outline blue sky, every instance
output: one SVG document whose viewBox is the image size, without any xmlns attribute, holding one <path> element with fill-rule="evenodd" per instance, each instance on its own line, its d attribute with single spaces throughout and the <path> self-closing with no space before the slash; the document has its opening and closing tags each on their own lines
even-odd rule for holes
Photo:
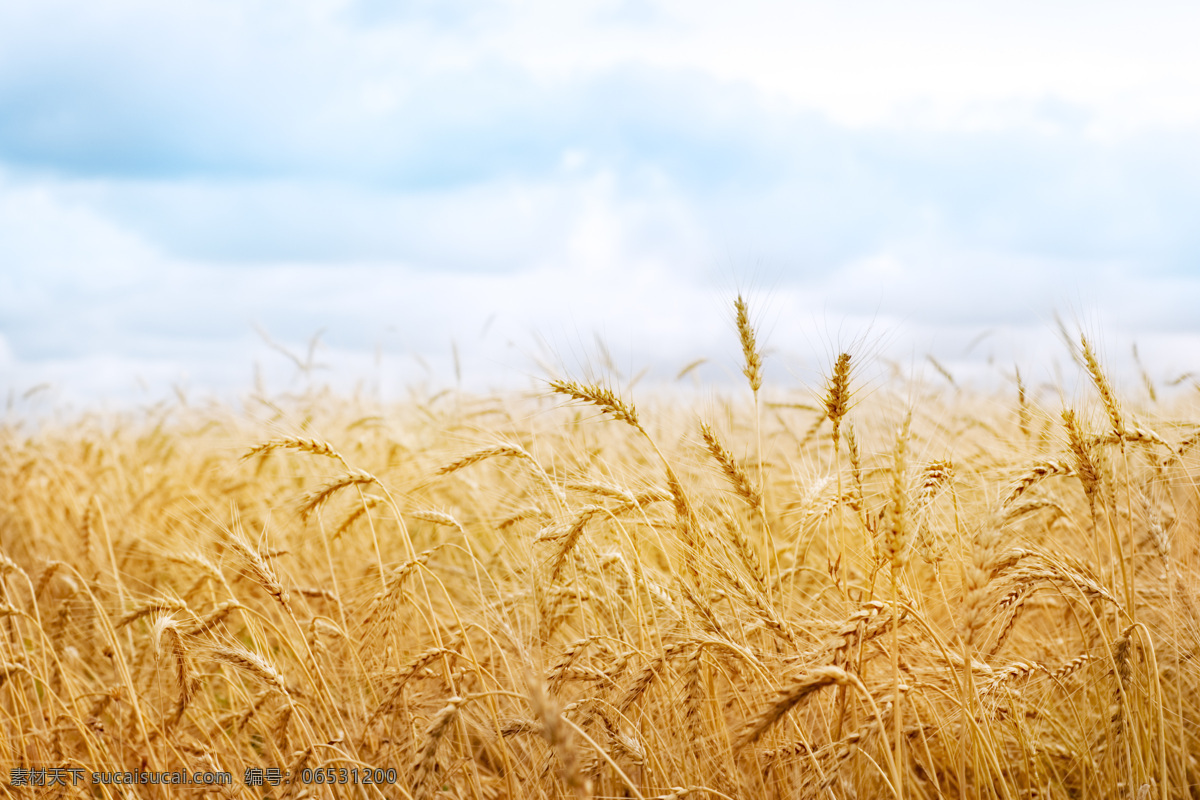
<svg viewBox="0 0 1200 800">
<path fill-rule="evenodd" d="M 0 4 L 0 375 L 14 393 L 47 381 L 67 400 L 150 397 L 177 382 L 199 391 L 236 392 L 249 387 L 257 366 L 282 388 L 296 379 L 291 367 L 257 331 L 298 352 L 320 330 L 323 374 L 348 386 L 359 379 L 395 392 L 411 381 L 450 382 L 452 340 L 459 349 L 466 380 L 481 385 L 527 380 L 541 360 L 571 368 L 595 361 L 598 334 L 628 375 L 647 365 L 664 377 L 696 358 L 709 357 L 712 377 L 737 373 L 728 310 L 737 289 L 750 291 L 776 354 L 777 384 L 794 387 L 843 343 L 865 336 L 877 352 L 919 363 L 927 352 L 969 374 L 997 373 L 1015 360 L 1049 372 L 1054 310 L 1101 329 L 1114 363 L 1127 362 L 1131 342 L 1162 376 L 1200 367 L 1200 56 L 1194 46 L 1200 7 L 1182 3 L 904 3 L 655 2 L 651 0 L 390 2 L 375 0 L 50 1 Z"/>
</svg>

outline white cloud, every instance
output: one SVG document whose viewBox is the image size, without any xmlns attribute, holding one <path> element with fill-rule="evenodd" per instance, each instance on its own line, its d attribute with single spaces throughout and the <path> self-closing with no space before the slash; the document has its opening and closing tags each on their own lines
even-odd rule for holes
<svg viewBox="0 0 1200 800">
<path fill-rule="evenodd" d="M 376 346 L 412 367 L 418 354 L 445 376 L 451 338 L 483 374 L 526 369 L 539 332 L 563 362 L 587 362 L 594 330 L 604 334 L 632 373 L 639 362 L 674 367 L 726 347 L 729 272 L 754 271 L 770 286 L 782 359 L 818 361 L 832 329 L 888 327 L 890 347 L 919 353 L 985 325 L 1026 343 L 1055 307 L 1076 307 L 1153 341 L 1189 341 L 1199 287 L 1200 55 L 1190 39 L 1200 12 L 1190 5 L 1036 4 L 1026 0 L 992 9 L 934 3 L 691 3 L 624 0 L 385 4 L 367 0 L 309 0 L 297 4 L 118 0 L 99 6 L 50 0 L 0 6 L 0 278 L 7 374 L 117 387 L 140 368 L 161 384 L 173 370 L 212 385 L 241 385 L 254 359 L 278 359 L 252 332 L 256 322 L 293 347 L 322 327 L 346 374 L 373 375 Z M 997 350 L 1021 358 L 1025 344 Z M 477 332 L 497 314 L 486 340 Z"/>
</svg>

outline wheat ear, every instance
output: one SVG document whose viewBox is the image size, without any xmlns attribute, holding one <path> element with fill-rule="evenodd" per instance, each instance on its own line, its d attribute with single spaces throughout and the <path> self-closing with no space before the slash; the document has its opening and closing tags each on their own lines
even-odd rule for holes
<svg viewBox="0 0 1200 800">
<path fill-rule="evenodd" d="M 565 395 L 575 400 L 596 406 L 604 412 L 644 433 L 635 407 L 615 394 L 612 390 L 594 383 L 585 385 L 566 380 L 552 380 L 549 384 L 553 392 Z"/>
<path fill-rule="evenodd" d="M 1100 395 L 1114 432 L 1119 436 L 1123 435 L 1125 428 L 1122 412 L 1111 386 L 1086 336 L 1081 335 L 1080 340 L 1084 362 L 1088 373 L 1095 387 Z"/>
<path fill-rule="evenodd" d="M 436 765 L 437 751 L 451 724 L 457 716 L 464 699 L 457 696 L 449 698 L 446 704 L 435 716 L 426 731 L 425 740 L 414 768 L 413 788 L 412 795 L 416 800 L 422 800 L 429 795 L 431 789 L 428 785 L 428 780 Z"/>
<path fill-rule="evenodd" d="M 212 655 L 217 661 L 228 664 L 257 678 L 269 687 L 276 690 L 285 695 L 290 693 L 282 675 L 262 656 L 239 645 L 229 647 L 215 646 L 212 650 Z"/>
<path fill-rule="evenodd" d="M 277 449 L 290 449 L 330 458 L 338 461 L 347 469 L 351 469 L 345 458 L 328 442 L 312 438 L 294 437 L 280 437 L 259 444 L 249 450 L 240 459 L 244 461 L 250 459 L 257 455 L 265 455 Z"/>
<path fill-rule="evenodd" d="M 763 513 L 763 501 L 761 492 L 753 484 L 743 468 L 736 462 L 732 454 L 724 445 L 708 423 L 701 421 L 700 430 L 706 449 L 718 464 L 737 495 L 759 514 Z"/>
<path fill-rule="evenodd" d="M 795 706 L 805 698 L 821 688 L 830 685 L 846 685 L 858 682 L 853 676 L 840 667 L 829 665 L 811 669 L 799 676 L 777 693 L 772 702 L 757 715 L 745 723 L 737 740 L 736 749 L 742 749 L 757 741 L 763 734 L 780 720 Z"/>
</svg>

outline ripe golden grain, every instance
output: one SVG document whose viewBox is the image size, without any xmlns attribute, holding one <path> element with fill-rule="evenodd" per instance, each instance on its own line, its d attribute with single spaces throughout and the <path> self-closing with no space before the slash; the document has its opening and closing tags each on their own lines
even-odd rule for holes
<svg viewBox="0 0 1200 800">
<path fill-rule="evenodd" d="M 1188 385 L 1159 387 L 1149 408 L 1117 394 L 1088 340 L 1075 339 L 1081 374 L 1098 392 L 1095 412 L 1077 405 L 1055 420 L 1018 372 L 1016 393 L 983 397 L 968 385 L 882 383 L 856 396 L 853 373 L 868 366 L 841 353 L 819 386 L 781 385 L 791 395 L 821 393 L 817 405 L 765 402 L 763 344 L 744 298 L 734 304 L 744 372 L 755 398 L 715 392 L 698 403 L 646 393 L 637 406 L 602 382 L 553 381 L 546 397 L 421 395 L 396 406 L 319 391 L 255 399 L 252 413 L 219 406 L 162 407 L 139 416 L 0 428 L 0 643 L 0 749 L 18 767 L 79 763 L 98 771 L 271 768 L 384 770 L 402 796 L 509 797 L 995 797 L 1174 798 L 1194 783 L 1200 712 L 1194 654 L 1200 637 L 1200 496 L 1196 483 L 1200 399 Z M 585 413 L 554 408 L 550 395 L 585 405 L 625 425 L 581 424 Z M 282 798 L 334 791 L 296 785 L 269 790 Z M 284 424 L 330 437 L 276 435 Z M 228 441 L 243 443 L 247 464 L 228 454 Z"/>
</svg>

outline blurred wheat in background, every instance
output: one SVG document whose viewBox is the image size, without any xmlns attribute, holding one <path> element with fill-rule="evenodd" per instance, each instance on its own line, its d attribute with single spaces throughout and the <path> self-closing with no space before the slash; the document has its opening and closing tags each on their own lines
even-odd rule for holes
<svg viewBox="0 0 1200 800">
<path fill-rule="evenodd" d="M 1018 374 L 1011 393 L 980 397 L 952 380 L 858 386 L 862 352 L 835 353 L 822 388 L 764 385 L 762 345 L 741 297 L 734 310 L 748 387 L 692 405 L 600 382 L 552 376 L 540 397 L 440 394 L 393 406 L 322 391 L 248 398 L 242 406 L 162 404 L 139 413 L 37 425 L 9 421 L 0 435 L 0 764 L 31 770 L 231 772 L 232 786 L 187 788 L 66 785 L 53 796 L 467 798 L 1185 798 L 1200 784 L 1200 630 L 1196 599 L 1200 417 L 1193 394 L 1136 405 L 1114 389 L 1090 340 L 1074 335 L 1075 356 L 1091 393 L 1028 390 Z M 279 770 L 288 781 L 253 786 L 249 770 Z M 26 797 L 14 777 L 5 791 Z"/>
</svg>

